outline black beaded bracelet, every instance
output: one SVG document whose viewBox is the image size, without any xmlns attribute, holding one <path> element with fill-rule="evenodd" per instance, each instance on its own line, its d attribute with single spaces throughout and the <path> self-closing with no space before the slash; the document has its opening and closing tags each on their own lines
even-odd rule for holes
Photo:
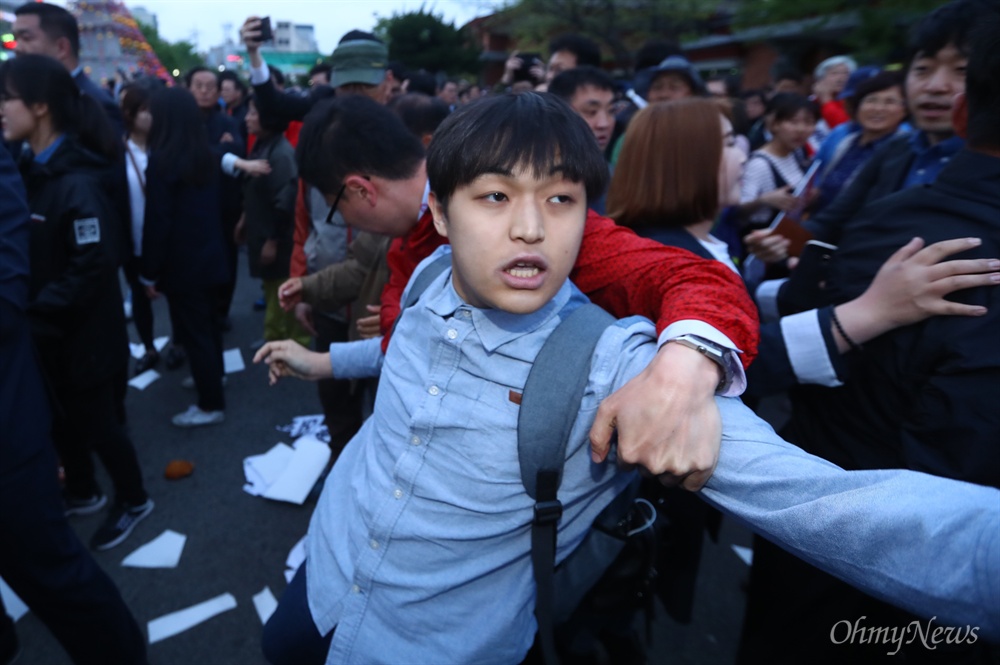
<svg viewBox="0 0 1000 665">
<path fill-rule="evenodd" d="M 863 347 L 857 343 L 847 334 L 837 316 L 835 306 L 831 310 L 831 318 L 836 329 L 847 343 L 852 351 L 862 351 Z"/>
</svg>

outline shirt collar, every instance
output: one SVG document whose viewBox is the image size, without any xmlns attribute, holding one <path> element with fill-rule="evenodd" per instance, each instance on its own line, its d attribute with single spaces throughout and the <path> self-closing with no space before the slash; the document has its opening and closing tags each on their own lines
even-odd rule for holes
<svg viewBox="0 0 1000 665">
<path fill-rule="evenodd" d="M 60 135 L 46 148 L 33 158 L 35 162 L 41 164 L 46 164 L 58 148 L 64 141 L 65 135 Z"/>
<path fill-rule="evenodd" d="M 930 145 L 925 131 L 916 131 L 911 135 L 910 144 L 914 153 L 918 156 L 928 155 L 932 152 L 942 156 L 951 156 L 958 152 L 964 145 L 964 139 L 956 135 L 949 138 L 934 145 Z"/>
<path fill-rule="evenodd" d="M 538 330 L 558 314 L 569 301 L 574 289 L 568 278 L 553 298 L 538 310 L 528 314 L 517 314 L 495 309 L 484 309 L 473 307 L 465 303 L 454 288 L 451 268 L 445 270 L 428 290 L 427 308 L 436 315 L 446 318 L 454 315 L 461 310 L 470 311 L 473 324 L 485 349 L 490 352 L 511 341 Z M 441 249 L 450 252 L 450 246 L 445 246 Z"/>
</svg>

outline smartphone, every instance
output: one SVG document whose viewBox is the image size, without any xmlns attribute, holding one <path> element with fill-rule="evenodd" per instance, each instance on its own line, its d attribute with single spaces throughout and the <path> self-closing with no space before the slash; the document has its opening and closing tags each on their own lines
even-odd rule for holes
<svg viewBox="0 0 1000 665">
<path fill-rule="evenodd" d="M 535 53 L 521 53 L 517 55 L 522 61 L 522 65 L 514 74 L 514 81 L 534 81 L 534 77 L 530 73 L 530 69 L 541 62 L 539 54 Z"/>
<path fill-rule="evenodd" d="M 274 38 L 270 17 L 263 17 L 260 21 L 260 34 L 259 39 L 261 42 L 272 41 Z"/>
</svg>

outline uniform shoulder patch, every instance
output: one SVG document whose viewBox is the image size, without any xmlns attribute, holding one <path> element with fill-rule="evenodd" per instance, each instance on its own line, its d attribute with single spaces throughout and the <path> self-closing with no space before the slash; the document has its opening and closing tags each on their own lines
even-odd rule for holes
<svg viewBox="0 0 1000 665">
<path fill-rule="evenodd" d="M 80 219 L 74 221 L 74 229 L 76 242 L 78 246 L 99 243 L 101 238 L 99 219 L 95 217 Z"/>
</svg>

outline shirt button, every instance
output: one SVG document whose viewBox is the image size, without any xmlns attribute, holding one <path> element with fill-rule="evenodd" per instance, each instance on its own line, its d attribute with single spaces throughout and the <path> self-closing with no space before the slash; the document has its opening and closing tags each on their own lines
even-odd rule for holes
<svg viewBox="0 0 1000 665">
<path fill-rule="evenodd" d="M 415 445 L 420 445 L 421 441 L 420 437 L 415 435 L 411 437 L 410 442 L 412 445 L 417 446 Z"/>
<path fill-rule="evenodd" d="M 374 539 L 370 541 L 370 545 L 371 549 L 376 550 L 379 548 L 379 543 L 378 541 Z"/>
<path fill-rule="evenodd" d="M 440 390 L 436 385 L 432 385 L 428 390 L 429 394 L 433 396 L 437 396 L 440 392 Z"/>
<path fill-rule="evenodd" d="M 468 310 L 461 310 L 461 315 L 465 318 L 470 318 L 472 313 Z"/>
<path fill-rule="evenodd" d="M 457 330 L 453 329 L 451 329 L 447 331 L 447 338 L 453 340 L 457 338 L 458 334 Z"/>
<path fill-rule="evenodd" d="M 359 594 L 361 590 L 359 586 L 355 584 L 351 588 L 351 592 L 355 594 Z"/>
<path fill-rule="evenodd" d="M 399 499 L 403 497 L 403 494 L 402 490 L 398 488 L 394 490 L 393 495 L 396 499 Z"/>
</svg>

